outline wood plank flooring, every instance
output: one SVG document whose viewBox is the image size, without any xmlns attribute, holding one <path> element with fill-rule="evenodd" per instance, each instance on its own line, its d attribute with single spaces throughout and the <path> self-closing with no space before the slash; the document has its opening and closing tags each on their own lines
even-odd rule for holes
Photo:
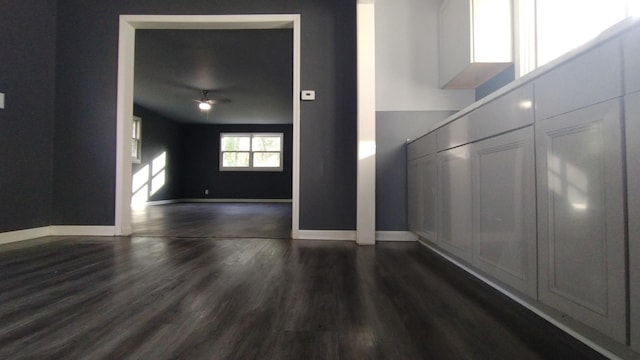
<svg viewBox="0 0 640 360">
<path fill-rule="evenodd" d="M 236 237 L 271 238 L 291 238 L 291 203 L 179 203 L 175 204 L 148 206 L 132 210 L 132 218 L 133 234 L 143 236 L 217 237 L 236 238 Z"/>
<path fill-rule="evenodd" d="M 212 238 L 199 233 L 202 238 L 173 236 L 140 236 L 113 238 L 51 237 L 0 246 L 0 359 L 599 359 L 600 355 L 416 243 L 380 243 L 375 247 L 360 247 L 351 242 L 308 241 L 259 238 Z"/>
</svg>

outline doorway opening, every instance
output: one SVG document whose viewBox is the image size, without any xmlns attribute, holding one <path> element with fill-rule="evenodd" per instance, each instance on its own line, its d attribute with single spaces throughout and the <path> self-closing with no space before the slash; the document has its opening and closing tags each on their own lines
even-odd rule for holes
<svg viewBox="0 0 640 360">
<path fill-rule="evenodd" d="M 117 235 L 130 235 L 132 231 L 132 213 L 130 205 L 132 192 L 132 173 L 130 156 L 132 144 L 132 129 L 134 74 L 135 46 L 135 34 L 137 29 L 179 29 L 212 30 L 269 29 L 293 29 L 293 35 L 293 77 L 292 92 L 293 144 L 291 224 L 291 238 L 297 238 L 299 233 L 299 198 L 300 178 L 299 174 L 300 142 L 300 14 L 290 15 L 221 15 L 201 16 L 121 15 L 120 23 L 118 73 L 117 142 L 116 153 L 116 187 L 115 226 Z"/>
</svg>

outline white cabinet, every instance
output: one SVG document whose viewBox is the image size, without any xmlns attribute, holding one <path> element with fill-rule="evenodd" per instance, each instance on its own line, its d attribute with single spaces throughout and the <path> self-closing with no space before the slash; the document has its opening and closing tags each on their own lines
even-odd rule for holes
<svg viewBox="0 0 640 360">
<path fill-rule="evenodd" d="M 473 188 L 473 265 L 532 298 L 537 298 L 536 245 L 536 225 L 534 135 L 533 126 L 472 144 Z"/>
<path fill-rule="evenodd" d="M 422 137 L 407 145 L 408 171 L 407 169 L 408 221 L 409 229 L 424 238 L 434 242 L 436 241 L 436 180 L 437 165 L 436 158 L 436 133 L 434 132 Z"/>
<path fill-rule="evenodd" d="M 438 193 L 438 243 L 442 248 L 471 263 L 472 255 L 472 216 L 471 201 L 472 203 L 470 145 L 466 145 L 438 153 L 438 181 L 437 185 Z"/>
<path fill-rule="evenodd" d="M 625 93 L 630 93 L 640 91 L 640 66 L 637 65 L 640 63 L 640 30 L 636 29 L 623 38 L 623 49 L 624 67 Z"/>
<path fill-rule="evenodd" d="M 408 227 L 410 231 L 418 232 L 419 228 L 420 218 L 421 217 L 419 205 L 420 201 L 419 200 L 421 196 L 420 191 L 421 190 L 419 185 L 420 181 L 419 164 L 418 160 L 410 160 L 407 165 L 407 205 Z"/>
<path fill-rule="evenodd" d="M 413 231 L 423 238 L 433 242 L 437 242 L 437 232 L 436 228 L 437 222 L 436 198 L 437 170 L 437 154 L 432 154 L 408 162 L 408 214 L 409 230 Z"/>
<path fill-rule="evenodd" d="M 512 61 L 512 27 L 511 0 L 443 0 L 439 10 L 439 56 L 440 86 L 444 88 L 474 88 L 483 83 L 507 67 Z"/>
<path fill-rule="evenodd" d="M 640 140 L 640 91 L 625 97 L 626 108 L 625 125 L 626 130 L 627 162 L 627 180 L 629 243 L 629 265 L 630 287 L 630 296 L 631 304 L 630 308 L 631 322 L 631 345 L 636 351 L 640 351 Z"/>
<path fill-rule="evenodd" d="M 421 209 L 420 228 L 417 230 L 419 235 L 433 242 L 437 242 L 437 185 L 437 154 L 431 154 L 420 159 L 419 163 L 420 179 L 421 192 L 420 205 Z"/>
<path fill-rule="evenodd" d="M 540 121 L 536 122 L 536 149 L 537 163 L 539 300 L 581 321 L 621 342 L 626 342 L 625 259 L 625 237 L 621 127 L 621 103 L 618 98 L 606 102 Z"/>
</svg>

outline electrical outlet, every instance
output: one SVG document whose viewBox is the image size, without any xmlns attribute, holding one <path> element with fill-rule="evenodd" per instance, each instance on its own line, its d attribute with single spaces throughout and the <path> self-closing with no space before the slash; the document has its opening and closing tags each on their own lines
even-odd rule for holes
<svg viewBox="0 0 640 360">
<path fill-rule="evenodd" d="M 301 93 L 301 100 L 308 101 L 314 101 L 315 99 L 315 90 L 302 90 Z"/>
<path fill-rule="evenodd" d="M 207 195 L 209 194 L 209 190 L 207 189 L 205 189 L 204 194 Z"/>
<path fill-rule="evenodd" d="M 5 94 L 0 92 L 0 109 L 4 109 L 5 107 Z"/>
</svg>

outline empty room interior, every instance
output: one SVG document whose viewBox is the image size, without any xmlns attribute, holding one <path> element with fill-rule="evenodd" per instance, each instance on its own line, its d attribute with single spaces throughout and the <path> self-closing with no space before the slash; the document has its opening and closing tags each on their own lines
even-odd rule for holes
<svg viewBox="0 0 640 360">
<path fill-rule="evenodd" d="M 7 359 L 562 359 L 640 359 L 640 45 L 640 0 L 297 0 L 228 0 L 140 1 L 0 1 L 0 253 L 0 358 Z"/>
</svg>

